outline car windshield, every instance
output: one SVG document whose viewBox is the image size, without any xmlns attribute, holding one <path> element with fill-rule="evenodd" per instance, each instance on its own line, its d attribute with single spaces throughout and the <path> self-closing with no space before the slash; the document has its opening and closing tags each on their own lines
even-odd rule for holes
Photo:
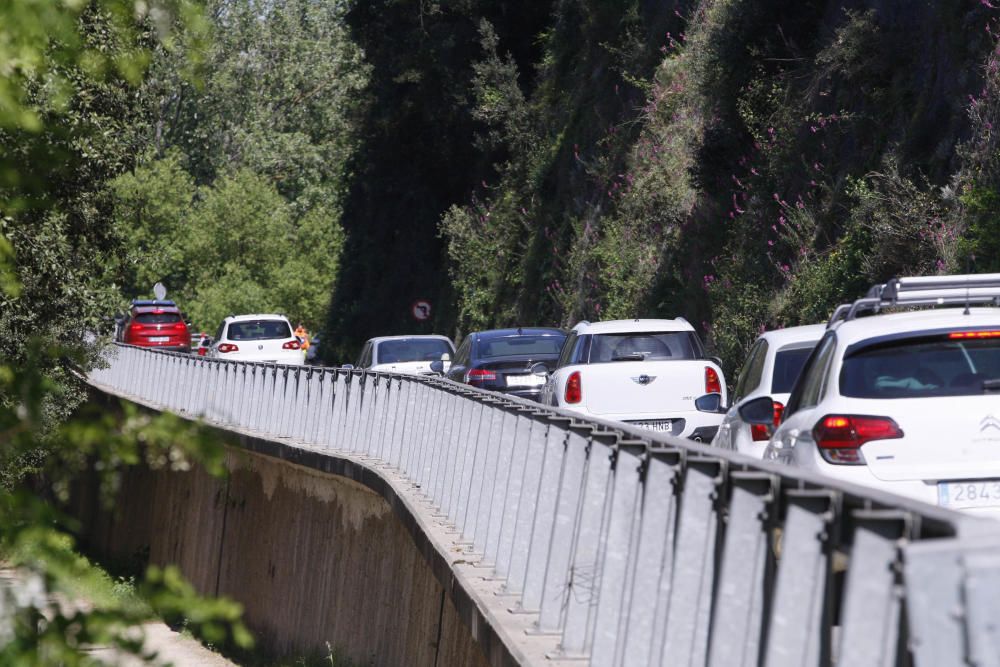
<svg viewBox="0 0 1000 667">
<path fill-rule="evenodd" d="M 254 320 L 230 323 L 226 337 L 231 340 L 264 340 L 292 338 L 292 333 L 289 324 L 283 320 Z"/>
<path fill-rule="evenodd" d="M 668 360 L 696 359 L 700 356 L 695 341 L 693 332 L 635 332 L 594 335 L 590 353 L 590 363 L 598 363 L 619 361 Z"/>
<path fill-rule="evenodd" d="M 397 363 L 419 361 L 431 361 L 440 359 L 443 354 L 451 354 L 452 350 L 446 341 L 439 339 L 412 339 L 385 340 L 378 344 L 376 356 L 377 363 Z"/>
<path fill-rule="evenodd" d="M 558 356 L 565 336 L 560 334 L 535 335 L 523 334 L 484 339 L 478 341 L 478 356 L 482 358 L 492 358 L 522 356 L 538 357 L 543 355 Z"/>
<path fill-rule="evenodd" d="M 845 396 L 863 398 L 910 398 L 938 396 L 966 396 L 1000 391 L 1000 336 L 979 338 L 963 337 L 975 332 L 956 332 L 932 337 L 898 340 L 861 349 L 845 358 L 840 375 L 840 391 Z"/>
<path fill-rule="evenodd" d="M 775 357 L 771 393 L 790 393 L 796 380 L 813 348 L 785 349 L 779 350 Z"/>
<path fill-rule="evenodd" d="M 175 312 L 147 312 L 143 313 L 137 313 L 134 317 L 135 322 L 143 324 L 161 324 L 176 323 L 181 321 L 180 315 Z"/>
</svg>

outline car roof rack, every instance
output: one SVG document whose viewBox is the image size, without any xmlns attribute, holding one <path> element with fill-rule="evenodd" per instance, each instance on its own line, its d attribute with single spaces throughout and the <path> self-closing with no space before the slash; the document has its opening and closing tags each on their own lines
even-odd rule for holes
<svg viewBox="0 0 1000 667">
<path fill-rule="evenodd" d="M 870 288 L 866 296 L 848 304 L 842 304 L 836 308 L 827 324 L 827 329 L 839 321 L 850 321 L 867 312 L 878 313 L 884 308 L 899 307 L 969 306 L 973 304 L 991 304 L 1000 306 L 1000 273 L 976 274 L 894 278 L 883 284 L 877 284 Z"/>
<path fill-rule="evenodd" d="M 176 307 L 176 303 L 171 300 L 160 300 L 152 299 L 154 300 L 142 299 L 133 299 L 131 303 L 132 306 L 169 306 Z"/>
</svg>

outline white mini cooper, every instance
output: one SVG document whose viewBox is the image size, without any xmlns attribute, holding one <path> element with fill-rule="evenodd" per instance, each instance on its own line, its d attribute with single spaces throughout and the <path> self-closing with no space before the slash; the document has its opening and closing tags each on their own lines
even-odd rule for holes
<svg viewBox="0 0 1000 667">
<path fill-rule="evenodd" d="M 610 420 L 620 421 L 659 432 L 706 442 L 713 438 L 723 417 L 727 396 L 726 383 L 718 360 L 706 356 L 703 346 L 692 326 L 683 317 L 671 320 L 637 319 L 577 324 L 564 343 L 555 368 L 549 374 L 541 396 L 541 402 Z M 537 368 L 536 372 L 548 372 L 547 368 Z"/>
</svg>

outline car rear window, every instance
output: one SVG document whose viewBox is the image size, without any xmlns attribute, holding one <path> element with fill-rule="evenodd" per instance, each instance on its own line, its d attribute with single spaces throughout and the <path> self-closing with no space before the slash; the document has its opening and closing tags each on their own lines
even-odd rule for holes
<svg viewBox="0 0 1000 667">
<path fill-rule="evenodd" d="M 771 393 L 790 393 L 796 380 L 800 373 L 813 348 L 808 347 L 793 349 L 783 349 L 778 351 L 775 357 Z"/>
<path fill-rule="evenodd" d="M 176 323 L 181 321 L 180 313 L 172 312 L 147 312 L 143 313 L 137 313 L 134 317 L 134 321 L 143 324 L 163 324 Z"/>
<path fill-rule="evenodd" d="M 226 337 L 231 340 L 265 340 L 291 338 L 292 334 L 290 326 L 285 320 L 254 320 L 230 323 Z"/>
<path fill-rule="evenodd" d="M 479 340 L 477 349 L 479 358 L 492 358 L 518 356 L 558 355 L 565 337 L 561 335 L 518 335 Z"/>
<path fill-rule="evenodd" d="M 954 339 L 955 333 L 915 339 L 896 340 L 861 349 L 845 358 L 840 375 L 840 392 L 846 396 L 864 398 L 897 398 L 976 395 L 985 393 L 988 387 L 997 392 L 1000 381 L 1000 336 L 980 339 Z"/>
<path fill-rule="evenodd" d="M 683 360 L 700 358 L 700 350 L 693 332 L 631 332 L 614 334 L 601 334 L 593 336 L 589 363 L 599 363 L 617 361 L 646 360 Z"/>
<path fill-rule="evenodd" d="M 446 341 L 435 339 L 400 339 L 384 341 L 378 344 L 376 356 L 377 363 L 398 363 L 416 361 L 431 361 L 440 359 L 443 354 L 451 354 L 452 350 Z"/>
</svg>

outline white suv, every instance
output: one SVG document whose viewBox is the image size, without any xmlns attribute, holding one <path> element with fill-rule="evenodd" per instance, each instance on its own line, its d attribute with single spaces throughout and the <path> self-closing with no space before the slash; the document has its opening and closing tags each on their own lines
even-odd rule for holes
<svg viewBox="0 0 1000 667">
<path fill-rule="evenodd" d="M 303 365 L 304 356 L 299 339 L 295 337 L 289 321 L 284 316 L 276 314 L 253 314 L 226 317 L 221 324 L 207 352 L 207 357 L 245 361 L 276 363 L 290 365 Z"/>
<path fill-rule="evenodd" d="M 826 329 L 825 325 L 816 324 L 769 331 L 759 336 L 751 348 L 737 381 L 734 391 L 733 406 L 727 413 L 712 444 L 716 446 L 737 451 L 761 459 L 773 429 L 763 425 L 745 423 L 740 416 L 739 409 L 742 404 L 763 396 L 771 396 L 773 403 L 773 427 L 777 426 L 794 384 L 807 358 Z"/>
<path fill-rule="evenodd" d="M 837 309 L 824 335 L 809 358 L 785 408 L 783 419 L 765 450 L 764 459 L 778 461 L 951 508 L 964 509 L 1000 516 L 1000 308 L 972 307 L 976 304 L 1000 304 L 1000 274 L 896 279 L 872 288 L 867 297 Z M 741 405 L 742 418 L 750 423 L 769 424 L 772 417 L 771 397 L 762 397 Z M 908 312 L 878 313 L 895 307 L 910 308 Z"/>
<path fill-rule="evenodd" d="M 582 322 L 575 327 L 564 342 L 556 367 L 548 377 L 540 398 L 541 402 L 612 420 L 621 421 L 660 432 L 707 442 L 712 439 L 722 419 L 727 393 L 725 380 L 718 361 L 706 357 L 703 346 L 692 326 L 683 318 L 671 320 L 623 320 L 594 323 Z"/>
</svg>

